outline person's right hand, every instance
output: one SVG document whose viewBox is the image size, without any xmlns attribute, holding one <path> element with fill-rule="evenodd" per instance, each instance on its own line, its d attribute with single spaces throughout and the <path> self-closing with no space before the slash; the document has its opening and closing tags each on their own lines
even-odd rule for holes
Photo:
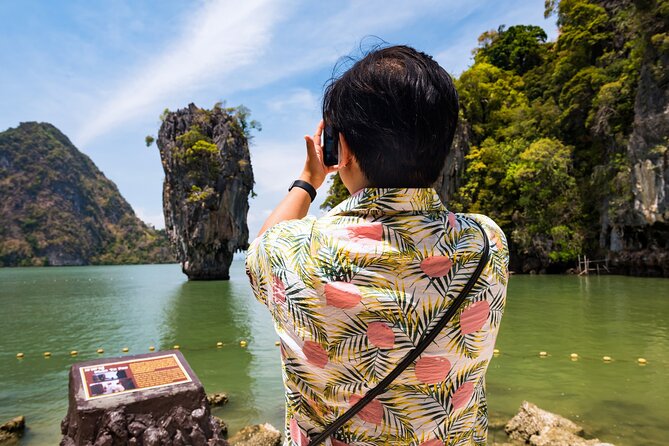
<svg viewBox="0 0 669 446">
<path fill-rule="evenodd" d="M 299 179 L 307 182 L 317 189 L 321 186 L 324 181 L 327 174 L 337 171 L 339 166 L 325 166 L 324 159 L 323 150 L 321 146 L 321 138 L 324 127 L 324 122 L 322 119 L 318 125 L 316 131 L 313 136 L 305 135 L 306 146 L 307 150 L 307 156 L 302 174 L 300 175 Z"/>
</svg>

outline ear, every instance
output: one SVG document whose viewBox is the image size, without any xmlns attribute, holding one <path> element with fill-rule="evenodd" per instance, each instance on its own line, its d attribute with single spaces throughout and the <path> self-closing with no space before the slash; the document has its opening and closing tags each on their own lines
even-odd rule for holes
<svg viewBox="0 0 669 446">
<path fill-rule="evenodd" d="M 353 155 L 343 133 L 339 131 L 339 160 L 338 164 L 340 168 L 351 164 L 352 159 Z"/>
</svg>

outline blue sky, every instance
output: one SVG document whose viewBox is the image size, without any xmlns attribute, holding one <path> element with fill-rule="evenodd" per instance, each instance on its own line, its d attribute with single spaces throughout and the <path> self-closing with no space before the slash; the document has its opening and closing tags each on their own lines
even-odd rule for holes
<svg viewBox="0 0 669 446">
<path fill-rule="evenodd" d="M 141 218 L 159 228 L 164 226 L 162 214 L 162 170 L 157 148 L 144 146 L 145 135 L 157 135 L 161 110 L 182 108 L 191 102 L 208 108 L 221 99 L 231 106 L 245 104 L 264 129 L 253 137 L 251 155 L 258 196 L 250 201 L 249 228 L 253 235 L 299 173 L 304 161 L 304 134 L 312 134 L 320 116 L 320 102 L 324 85 L 331 75 L 334 65 L 343 56 L 360 54 L 359 48 L 378 41 L 367 36 L 376 36 L 392 44 L 407 44 L 432 55 L 450 73 L 457 76 L 471 64 L 471 52 L 482 32 L 502 25 L 531 24 L 542 26 L 552 40 L 556 35 L 554 19 L 543 20 L 543 0 L 382 0 L 354 0 L 331 2 L 312 2 L 295 0 L 199 1 L 74 0 L 70 1 L 2 0 L 0 10 L 0 131 L 27 121 L 52 122 L 111 179 Z M 310 213 L 318 215 L 327 184 L 322 187 Z"/>
</svg>

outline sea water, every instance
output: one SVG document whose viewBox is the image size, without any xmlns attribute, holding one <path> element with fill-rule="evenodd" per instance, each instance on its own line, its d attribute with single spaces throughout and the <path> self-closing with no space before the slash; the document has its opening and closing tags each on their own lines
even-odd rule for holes
<svg viewBox="0 0 669 446">
<path fill-rule="evenodd" d="M 230 404 L 214 410 L 235 431 L 248 424 L 269 422 L 282 430 L 284 402 L 277 337 L 267 310 L 253 298 L 243 267 L 243 256 L 237 256 L 231 265 L 230 281 L 188 282 L 177 265 L 102 266 L 0 269 L 0 423 L 18 415 L 26 415 L 28 429 L 22 445 L 55 445 L 60 439 L 59 425 L 67 410 L 68 370 L 72 362 L 148 352 L 150 345 L 160 350 L 178 345 L 209 393 L 227 392 Z M 490 365 L 487 381 L 490 417 L 495 425 L 513 416 L 524 399 L 567 417 L 584 426 L 587 434 L 620 445 L 665 445 L 669 417 L 669 280 L 613 276 L 513 276 L 510 280 L 506 309 L 497 344 L 499 352 Z M 492 429 L 491 440 L 503 441 L 505 435 L 498 429 Z M 647 360 L 645 367 L 637 363 L 639 356 Z M 24 359 L 15 358 L 18 352 L 24 353 Z M 569 356 L 578 353 L 577 361 Z"/>
</svg>

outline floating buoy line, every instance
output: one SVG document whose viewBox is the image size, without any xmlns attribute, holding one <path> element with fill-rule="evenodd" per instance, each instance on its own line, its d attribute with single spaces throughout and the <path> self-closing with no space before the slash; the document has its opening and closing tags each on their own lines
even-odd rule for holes
<svg viewBox="0 0 669 446">
<path fill-rule="evenodd" d="M 579 355 L 579 353 L 573 352 L 568 355 L 561 354 L 558 356 L 551 354 L 547 351 L 540 351 L 536 354 L 540 359 L 555 358 L 567 358 L 573 362 L 597 360 L 607 364 L 615 362 L 628 362 L 629 359 L 614 358 L 609 355 L 604 355 L 596 358 Z M 220 349 L 237 345 L 242 349 L 246 349 L 250 343 L 246 339 L 242 339 L 237 343 L 226 343 L 218 341 L 210 345 L 215 349 Z M 632 360 L 642 367 L 650 363 L 645 357 L 639 357 Z M 504 354 L 496 347 L 493 351 L 493 356 L 498 357 Z M 77 357 L 80 352 L 76 350 L 71 350 L 68 355 L 73 358 Z M 19 360 L 26 358 L 25 352 L 18 352 L 15 357 Z M 45 351 L 41 354 L 45 359 L 49 358 L 53 355 L 51 351 Z M 207 350 L 211 347 L 203 347 L 199 348 L 186 348 L 187 351 L 202 350 Z M 99 348 L 94 352 L 101 356 L 107 351 L 103 348 Z M 119 352 L 126 353 L 131 352 L 129 347 L 122 347 Z M 179 344 L 174 344 L 171 349 L 179 350 L 183 349 Z M 149 345 L 147 351 L 154 352 L 157 348 L 153 345 Z M 518 357 L 522 356 L 515 354 L 505 354 L 503 356 Z M 276 347 L 280 346 L 280 341 L 273 342 Z"/>
</svg>

